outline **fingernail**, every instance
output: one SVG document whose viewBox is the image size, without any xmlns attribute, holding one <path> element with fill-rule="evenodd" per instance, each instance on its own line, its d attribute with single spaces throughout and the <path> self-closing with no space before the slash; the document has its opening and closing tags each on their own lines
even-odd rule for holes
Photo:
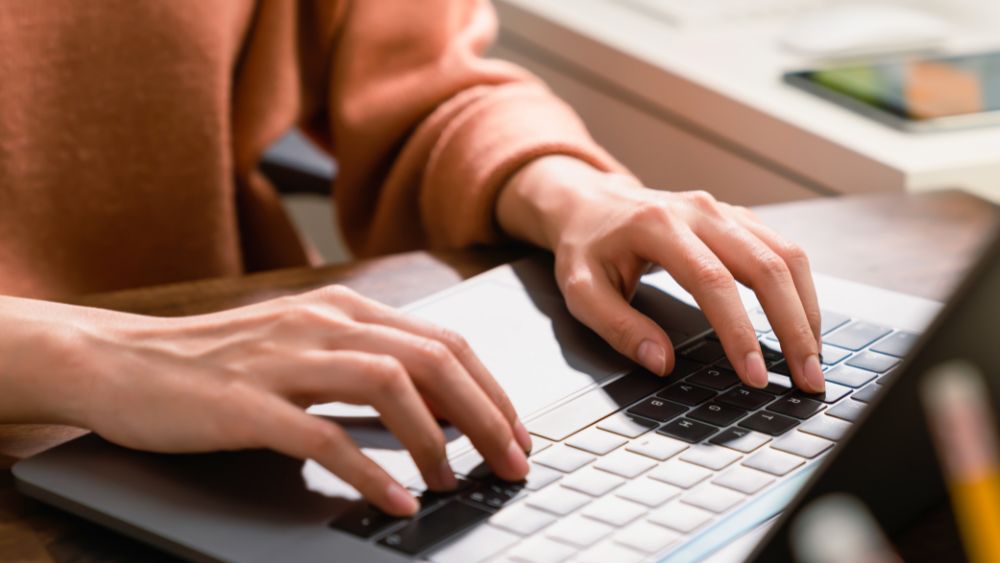
<svg viewBox="0 0 1000 563">
<path fill-rule="evenodd" d="M 761 388 L 766 387 L 768 383 L 768 378 L 767 369 L 761 353 L 756 351 L 752 351 L 746 355 L 746 376 L 750 385 L 754 387 Z"/>
<path fill-rule="evenodd" d="M 525 454 L 523 450 L 519 445 L 516 440 L 511 440 L 506 455 L 506 463 L 511 472 L 519 478 L 522 478 L 527 475 L 529 468 Z"/>
<path fill-rule="evenodd" d="M 825 390 L 825 381 L 818 356 L 816 355 L 810 355 L 806 360 L 804 366 L 804 375 L 807 382 L 814 392 L 821 392 Z"/>
<path fill-rule="evenodd" d="M 659 345 L 649 339 L 642 341 L 637 351 L 639 362 L 649 371 L 660 376 L 664 375 L 666 364 L 666 357 L 665 350 Z"/>
<path fill-rule="evenodd" d="M 443 460 L 439 466 L 436 475 L 437 484 L 440 490 L 450 491 L 455 489 L 459 486 L 453 470 L 447 460 Z"/>
<path fill-rule="evenodd" d="M 520 420 L 516 420 L 513 429 L 515 438 L 525 453 L 530 453 L 532 448 L 532 440 L 528 432 Z"/>
<path fill-rule="evenodd" d="M 419 503 L 409 492 L 397 483 L 391 482 L 386 489 L 386 497 L 388 504 L 392 507 L 395 514 L 408 515 L 415 514 L 419 508 Z"/>
</svg>

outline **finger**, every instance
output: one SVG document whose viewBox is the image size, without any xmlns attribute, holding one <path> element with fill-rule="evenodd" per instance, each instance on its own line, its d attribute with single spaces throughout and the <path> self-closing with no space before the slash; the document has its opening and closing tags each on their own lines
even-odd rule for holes
<svg viewBox="0 0 1000 563">
<path fill-rule="evenodd" d="M 638 363 L 654 374 L 662 376 L 671 372 L 674 365 L 673 346 L 665 331 L 653 321 L 632 307 L 624 297 L 619 289 L 598 265 L 582 263 L 566 276 L 560 276 L 560 286 L 568 308 L 575 318 L 593 330 L 620 353 Z"/>
<path fill-rule="evenodd" d="M 314 351 L 304 357 L 294 377 L 282 378 L 278 385 L 284 393 L 310 397 L 317 401 L 339 401 L 355 404 L 369 404 L 379 412 L 382 421 L 410 453 L 429 488 L 433 490 L 452 490 L 457 487 L 457 480 L 447 460 L 444 435 L 402 364 L 393 357 L 350 351 Z"/>
<path fill-rule="evenodd" d="M 720 217 L 714 220 L 697 223 L 696 232 L 740 282 L 754 290 L 781 344 L 782 349 L 796 385 L 807 392 L 821 392 L 824 387 L 822 371 L 819 365 L 818 350 L 815 336 L 786 262 L 768 246 L 737 222 Z"/>
<path fill-rule="evenodd" d="M 258 437 L 259 445 L 302 460 L 312 459 L 353 487 L 369 501 L 388 514 L 399 516 L 413 515 L 419 508 L 418 502 L 407 490 L 384 471 L 380 466 L 363 454 L 346 433 L 334 423 L 311 416 L 276 396 L 261 393 L 257 400 L 259 404 L 255 410 L 259 415 L 250 418 Z"/>
<path fill-rule="evenodd" d="M 353 313 L 355 320 L 365 323 L 371 323 L 384 325 L 440 342 L 448 348 L 501 412 L 511 425 L 518 443 L 525 452 L 529 452 L 531 448 L 531 439 L 508 396 L 501 387 L 464 338 L 456 333 L 414 316 L 405 314 L 388 306 L 373 302 L 371 307 L 358 308 Z"/>
<path fill-rule="evenodd" d="M 767 385 L 767 371 L 756 335 L 738 293 L 733 276 L 714 253 L 686 226 L 676 224 L 668 231 L 659 224 L 637 232 L 633 245 L 641 256 L 659 264 L 671 274 L 695 299 L 720 338 L 729 360 L 744 383 L 750 386 L 760 388 Z"/>
<path fill-rule="evenodd" d="M 524 450 L 514 438 L 513 429 L 508 421 L 448 348 L 439 342 L 386 326 L 375 324 L 367 324 L 339 336 L 335 344 L 337 348 L 346 348 L 374 354 L 392 355 L 400 361 L 412 378 L 418 390 L 452 423 L 466 434 L 496 474 L 503 479 L 514 481 L 521 480 L 527 475 L 528 467 Z"/>
</svg>

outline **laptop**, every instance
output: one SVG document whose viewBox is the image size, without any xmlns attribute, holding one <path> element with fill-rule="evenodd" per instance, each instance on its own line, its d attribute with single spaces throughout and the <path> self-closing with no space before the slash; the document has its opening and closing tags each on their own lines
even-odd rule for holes
<svg viewBox="0 0 1000 563">
<path fill-rule="evenodd" d="M 667 329 L 677 349 L 677 367 L 672 375 L 658 379 L 626 361 L 570 316 L 552 279 L 550 259 L 536 257 L 497 268 L 407 307 L 407 311 L 462 333 L 508 393 L 535 441 L 526 482 L 506 483 L 492 477 L 466 438 L 449 429 L 449 457 L 463 484 L 454 494 L 422 493 L 420 514 L 410 519 L 391 518 L 371 508 L 339 480 L 318 467 L 263 450 L 192 455 L 151 454 L 120 448 L 91 434 L 18 463 L 13 471 L 21 492 L 188 559 L 210 561 L 386 561 L 427 560 L 440 563 L 484 561 L 604 561 L 789 560 L 787 520 L 816 496 L 830 490 L 855 491 L 890 531 L 904 528 L 918 511 L 945 498 L 918 409 L 914 382 L 926 363 L 959 350 L 995 369 L 989 332 L 975 330 L 1000 317 L 1000 304 L 989 294 L 1000 281 L 1000 245 L 996 245 L 925 339 L 918 338 L 942 309 L 939 303 L 823 275 L 815 278 L 823 312 L 825 395 L 805 395 L 792 388 L 779 346 L 753 294 L 741 287 L 741 296 L 768 356 L 770 385 L 762 391 L 741 386 L 695 302 L 665 271 L 654 271 L 643 278 L 633 304 Z M 373 459 L 418 493 L 424 489 L 418 471 L 397 441 L 364 409 L 331 403 L 311 408 L 343 425 Z"/>
</svg>

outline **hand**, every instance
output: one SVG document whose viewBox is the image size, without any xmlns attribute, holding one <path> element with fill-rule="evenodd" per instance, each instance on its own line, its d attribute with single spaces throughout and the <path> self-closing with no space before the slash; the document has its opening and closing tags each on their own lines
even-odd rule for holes
<svg viewBox="0 0 1000 563">
<path fill-rule="evenodd" d="M 305 414 L 302 406 L 333 401 L 373 405 L 386 425 L 410 452 L 430 489 L 453 489 L 457 483 L 446 457 L 444 436 L 432 412 L 442 415 L 465 433 L 499 477 L 519 481 L 528 471 L 525 453 L 532 443 L 508 398 L 461 337 L 364 298 L 343 287 L 332 287 L 220 313 L 186 318 L 162 319 L 0 297 L 3 330 L 33 335 L 35 346 L 0 344 L 0 353 L 23 377 L 9 373 L 9 389 L 59 370 L 68 375 L 54 385 L 51 380 L 25 396 L 40 396 L 57 386 L 59 401 L 35 408 L 36 414 L 89 428 L 108 440 L 127 447 L 160 452 L 198 452 L 266 447 L 300 459 L 313 458 L 389 514 L 406 515 L 416 512 L 417 500 L 356 447 L 346 432 L 331 421 Z M 47 334 L 43 351 L 38 345 L 41 334 Z"/>
<path fill-rule="evenodd" d="M 537 159 L 519 171 L 501 191 L 496 218 L 507 233 L 555 251 L 556 277 L 571 313 L 601 336 L 618 351 L 659 375 L 673 370 L 673 348 L 667 335 L 655 322 L 628 305 L 640 278 L 652 263 L 663 267 L 693 296 L 716 331 L 730 361 L 745 384 L 759 388 L 767 385 L 768 376 L 757 337 L 739 298 L 736 281 L 753 289 L 778 337 L 796 385 L 807 392 L 821 392 L 825 385 L 820 363 L 820 313 L 807 257 L 799 247 L 785 241 L 755 218 L 751 211 L 719 202 L 705 192 L 670 192 L 646 189 L 629 177 L 603 173 L 571 157 L 553 156 Z"/>
</svg>

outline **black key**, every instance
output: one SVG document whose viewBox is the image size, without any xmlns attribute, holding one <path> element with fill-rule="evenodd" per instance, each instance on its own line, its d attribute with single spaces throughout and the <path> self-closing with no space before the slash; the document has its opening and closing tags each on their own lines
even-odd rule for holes
<svg viewBox="0 0 1000 563">
<path fill-rule="evenodd" d="M 690 406 L 696 406 L 717 395 L 714 391 L 683 382 L 674 385 L 660 392 L 657 396 L 682 404 Z"/>
<path fill-rule="evenodd" d="M 774 436 L 784 433 L 797 425 L 799 421 L 781 415 L 765 411 L 760 411 L 753 414 L 740 422 L 739 426 Z"/>
<path fill-rule="evenodd" d="M 685 418 L 679 418 L 663 426 L 657 432 L 667 435 L 692 443 L 698 442 L 715 433 L 718 429 L 712 426 L 698 422 Z"/>
<path fill-rule="evenodd" d="M 366 502 L 360 501 L 330 522 L 330 527 L 340 530 L 365 539 L 370 538 L 403 519 L 385 513 Z"/>
<path fill-rule="evenodd" d="M 852 392 L 851 388 L 829 382 L 826 382 L 824 393 L 808 394 L 797 390 L 793 395 L 794 396 L 805 398 L 829 404 L 835 403 Z"/>
<path fill-rule="evenodd" d="M 902 358 L 909 352 L 913 345 L 917 342 L 919 335 L 907 332 L 898 331 L 871 347 L 871 350 L 876 352 L 890 355 Z"/>
<path fill-rule="evenodd" d="M 821 311 L 821 334 L 824 335 L 850 321 L 850 318 L 844 315 L 838 313 L 827 311 Z"/>
<path fill-rule="evenodd" d="M 770 402 L 774 399 L 773 395 L 767 393 L 763 391 L 756 390 L 741 386 L 730 390 L 718 397 L 718 401 L 735 407 L 747 410 L 754 410 L 761 407 Z"/>
<path fill-rule="evenodd" d="M 425 490 L 419 495 L 418 500 L 420 506 L 420 510 L 424 511 L 444 502 L 452 499 L 462 493 L 479 486 L 477 482 L 462 478 L 457 478 L 457 486 L 454 490 L 437 492 L 438 491 Z M 476 468 L 484 478 L 492 478 L 492 474 L 487 465 L 484 463 Z"/>
<path fill-rule="evenodd" d="M 780 398 L 769 406 L 768 410 L 791 416 L 800 419 L 807 419 L 823 409 L 823 403 L 810 399 L 800 395 L 793 394 L 786 397 Z"/>
<path fill-rule="evenodd" d="M 479 506 L 494 510 L 498 510 L 506 504 L 518 496 L 524 487 L 524 483 L 513 483 L 504 481 L 496 477 L 478 487 L 465 491 L 460 497 Z"/>
<path fill-rule="evenodd" d="M 777 344 L 777 342 L 772 342 L 765 340 L 761 340 L 761 349 L 765 362 L 770 363 L 776 362 L 784 360 L 783 354 Z"/>
<path fill-rule="evenodd" d="M 793 386 L 790 377 L 773 373 L 768 373 L 768 385 L 760 390 L 775 395 L 782 395 L 787 393 L 792 390 Z"/>
<path fill-rule="evenodd" d="M 673 369 L 669 375 L 673 378 L 677 379 L 685 377 L 696 372 L 705 366 L 701 364 L 684 358 L 677 357 L 675 360 L 675 364 Z"/>
<path fill-rule="evenodd" d="M 493 512 L 460 501 L 454 500 L 422 516 L 410 521 L 408 524 L 384 537 L 379 543 L 409 555 L 417 555 L 467 528 L 487 519 Z"/>
<path fill-rule="evenodd" d="M 856 355 L 849 360 L 846 365 L 863 369 L 879 373 L 884 373 L 890 370 L 894 367 L 899 364 L 900 360 L 892 356 L 874 352 L 866 352 Z"/>
<path fill-rule="evenodd" d="M 861 350 L 876 340 L 890 333 L 891 329 L 877 325 L 861 321 L 855 321 L 841 328 L 829 335 L 824 337 L 824 341 L 829 344 L 856 351 Z"/>
<path fill-rule="evenodd" d="M 723 358 L 714 364 L 714 366 L 732 371 L 736 371 L 732 364 L 727 358 Z"/>
<path fill-rule="evenodd" d="M 747 411 L 736 407 L 712 401 L 690 412 L 688 415 L 691 418 L 712 424 L 718 426 L 726 426 L 746 415 Z"/>
<path fill-rule="evenodd" d="M 691 360 L 705 364 L 711 364 L 724 357 L 725 353 L 720 343 L 716 341 L 706 339 L 688 348 L 680 353 L 680 356 L 686 359 Z"/>
<path fill-rule="evenodd" d="M 768 368 L 768 371 L 774 373 L 786 376 L 791 376 L 791 371 L 786 361 L 781 361 Z"/>
<path fill-rule="evenodd" d="M 674 418 L 684 413 L 687 409 L 683 406 L 655 397 L 646 399 L 627 411 L 630 414 L 644 417 L 661 422 L 665 422 Z"/>
<path fill-rule="evenodd" d="M 736 373 L 732 371 L 714 367 L 708 367 L 687 378 L 685 382 L 701 385 L 708 388 L 723 391 L 739 383 L 739 379 Z"/>
<path fill-rule="evenodd" d="M 736 427 L 732 427 L 724 430 L 720 433 L 711 438 L 710 443 L 731 447 L 733 449 L 737 449 L 745 453 L 749 453 L 749 450 L 744 446 L 733 445 L 732 444 L 752 432 L 748 429 Z"/>
<path fill-rule="evenodd" d="M 852 398 L 863 403 L 870 403 L 881 388 L 877 384 L 872 383 L 854 393 Z"/>
</svg>

